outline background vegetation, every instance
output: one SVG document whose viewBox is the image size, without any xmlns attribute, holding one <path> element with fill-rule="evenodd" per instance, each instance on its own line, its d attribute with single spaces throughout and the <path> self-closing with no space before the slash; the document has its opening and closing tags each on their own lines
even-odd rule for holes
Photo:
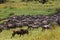
<svg viewBox="0 0 60 40">
<path fill-rule="evenodd" d="M 48 0 L 48 2 L 44 4 L 42 4 L 42 3 L 37 1 L 25 2 L 21 2 L 21 0 L 7 0 L 7 2 L 2 4 L 0 4 L 0 18 L 5 18 L 6 17 L 11 13 L 15 13 L 15 15 L 32 15 L 41 14 L 46 15 L 51 14 L 56 12 L 57 11 L 55 10 L 60 8 L 60 0 Z M 60 40 L 60 27 L 56 25 L 55 24 L 55 29 L 47 30 L 44 32 L 41 31 L 41 28 L 36 29 L 32 30 L 30 30 L 28 35 L 21 36 L 21 37 L 18 35 L 17 35 L 13 38 L 12 39 L 10 38 L 13 30 L 15 29 L 7 30 L 3 30 L 2 34 L 1 32 L 0 35 L 0 40 Z M 18 29 L 20 28 L 15 28 Z M 40 0 L 40 1 L 41 1 L 42 0 Z"/>
</svg>

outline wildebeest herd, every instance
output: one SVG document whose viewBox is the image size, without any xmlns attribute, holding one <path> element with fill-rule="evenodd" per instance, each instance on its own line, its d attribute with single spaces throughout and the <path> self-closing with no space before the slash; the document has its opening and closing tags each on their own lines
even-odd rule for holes
<svg viewBox="0 0 60 40">
<path fill-rule="evenodd" d="M 46 0 L 40 0 L 42 1 L 38 0 L 20 0 L 23 2 L 35 1 L 38 1 L 42 3 L 43 4 L 44 4 L 48 1 Z M 0 4 L 5 3 L 6 3 L 7 0 L 0 0 Z M 12 2 L 14 2 L 13 0 Z"/>
<path fill-rule="evenodd" d="M 54 27 L 53 25 L 52 27 L 52 23 L 57 23 L 55 24 L 60 25 L 60 12 L 56 12 L 55 14 L 45 15 L 23 15 L 19 16 L 11 14 L 9 15 L 11 16 L 6 18 L 0 19 L 0 21 L 4 20 L 8 20 L 7 21 L 0 23 L 0 32 L 2 32 L 2 30 L 8 30 L 14 28 L 21 28 L 25 26 L 29 27 L 27 29 L 27 30 L 21 29 L 22 30 L 13 31 L 12 36 L 12 37 L 16 34 L 21 34 L 22 35 L 28 33 L 26 34 L 30 33 L 27 31 L 32 29 L 36 29 L 40 27 L 42 28 L 42 32 L 43 31 L 46 29 L 50 29 Z M 12 17 L 12 15 L 13 15 L 13 16 Z"/>
</svg>

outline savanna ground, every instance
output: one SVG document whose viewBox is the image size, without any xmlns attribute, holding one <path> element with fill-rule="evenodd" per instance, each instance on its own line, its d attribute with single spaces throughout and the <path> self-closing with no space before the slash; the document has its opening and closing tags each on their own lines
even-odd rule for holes
<svg viewBox="0 0 60 40">
<path fill-rule="evenodd" d="M 56 12 L 56 9 L 60 9 L 60 0 L 50 0 L 45 4 L 42 5 L 41 3 L 37 2 L 27 2 L 29 3 L 24 2 L 20 2 L 20 0 L 11 0 L 10 1 L 4 4 L 0 4 L 0 18 L 2 18 L 9 17 L 7 16 L 11 13 L 15 13 L 15 15 L 32 15 L 41 14 L 46 15 L 51 14 Z M 1 32 L 0 35 L 0 40 L 60 40 L 60 26 L 55 25 L 55 29 L 47 30 L 44 32 L 41 31 L 41 28 L 36 29 L 32 30 L 30 30 L 28 36 L 27 34 L 23 36 L 20 37 L 19 35 L 14 35 L 16 36 L 11 39 L 12 32 L 14 29 L 7 30 L 3 30 L 2 34 Z M 16 30 L 18 29 L 20 28 L 16 28 Z M 14 3 L 12 2 L 14 1 Z"/>
</svg>

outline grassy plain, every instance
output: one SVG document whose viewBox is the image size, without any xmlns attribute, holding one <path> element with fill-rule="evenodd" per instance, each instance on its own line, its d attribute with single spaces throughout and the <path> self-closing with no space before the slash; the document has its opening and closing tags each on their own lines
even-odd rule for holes
<svg viewBox="0 0 60 40">
<path fill-rule="evenodd" d="M 6 17 L 11 13 L 15 13 L 15 15 L 34 15 L 41 14 L 46 15 L 51 14 L 56 12 L 57 11 L 55 10 L 60 8 L 60 0 L 52 0 L 54 1 L 50 0 L 45 4 L 43 4 L 36 2 L 31 2 L 25 3 L 27 2 L 21 2 L 18 0 L 9 0 L 11 1 L 4 4 L 0 4 L 0 18 L 2 18 Z M 21 36 L 21 37 L 18 35 L 17 35 L 13 38 L 12 39 L 10 38 L 13 30 L 15 29 L 5 30 L 4 29 L 2 33 L 0 33 L 0 40 L 60 40 L 60 27 L 59 26 L 55 26 L 55 29 L 47 30 L 44 32 L 41 31 L 41 28 L 36 29 L 32 30 L 30 30 L 28 35 Z M 13 4 L 12 1 L 15 1 Z"/>
</svg>

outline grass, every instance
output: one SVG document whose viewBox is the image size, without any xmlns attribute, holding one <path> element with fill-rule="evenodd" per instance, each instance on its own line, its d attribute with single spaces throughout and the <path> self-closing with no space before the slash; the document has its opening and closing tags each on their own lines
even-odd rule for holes
<svg viewBox="0 0 60 40">
<path fill-rule="evenodd" d="M 60 38 L 60 30 L 59 32 L 60 28 L 58 25 L 57 27 L 54 28 L 56 29 L 46 30 L 43 32 L 42 33 L 41 28 L 36 29 L 32 30 L 29 30 L 29 34 L 27 35 L 26 33 L 25 35 L 20 37 L 19 35 L 14 35 L 16 36 L 11 39 L 12 31 L 15 29 L 5 30 L 4 29 L 2 33 L 0 33 L 0 40 L 60 40 L 59 36 Z M 18 29 L 17 27 L 15 30 Z"/>
<path fill-rule="evenodd" d="M 27 6 L 25 2 L 12 3 L 8 2 L 4 4 L 0 4 L 0 17 L 7 17 L 9 15 L 7 14 L 14 13 L 17 15 L 30 15 L 43 14 L 45 15 L 54 13 L 58 7 L 59 9 L 60 7 L 60 2 L 59 4 L 60 1 L 57 0 L 57 3 L 56 1 L 52 2 L 54 1 L 50 1 L 43 5 L 41 3 L 31 2 L 27 3 Z"/>
<path fill-rule="evenodd" d="M 11 2 L 8 2 L 4 4 L 0 4 L 0 18 L 2 18 L 6 17 L 11 13 L 15 13 L 15 15 L 34 15 L 41 14 L 46 15 L 51 14 L 56 12 L 57 11 L 55 10 L 60 8 L 60 0 L 53 0 L 55 1 L 50 0 L 45 4 L 41 5 L 43 4 L 36 2 L 38 3 L 34 2 L 30 2 L 26 4 L 26 2 L 21 2 L 18 0 L 16 0 L 18 1 L 14 0 L 15 2 L 13 3 L 10 1 L 14 1 L 12 0 L 9 1 Z M 7 30 L 3 30 L 2 34 L 1 32 L 0 35 L 0 40 L 60 40 L 60 30 L 59 32 L 60 28 L 59 26 L 55 26 L 55 29 L 47 30 L 44 32 L 41 31 L 41 28 L 36 29 L 32 30 L 30 30 L 28 36 L 27 34 L 25 35 L 20 37 L 19 35 L 15 35 L 15 37 L 11 39 L 12 32 L 14 29 Z M 15 28 L 15 30 L 16 30 L 16 29 Z"/>
</svg>

